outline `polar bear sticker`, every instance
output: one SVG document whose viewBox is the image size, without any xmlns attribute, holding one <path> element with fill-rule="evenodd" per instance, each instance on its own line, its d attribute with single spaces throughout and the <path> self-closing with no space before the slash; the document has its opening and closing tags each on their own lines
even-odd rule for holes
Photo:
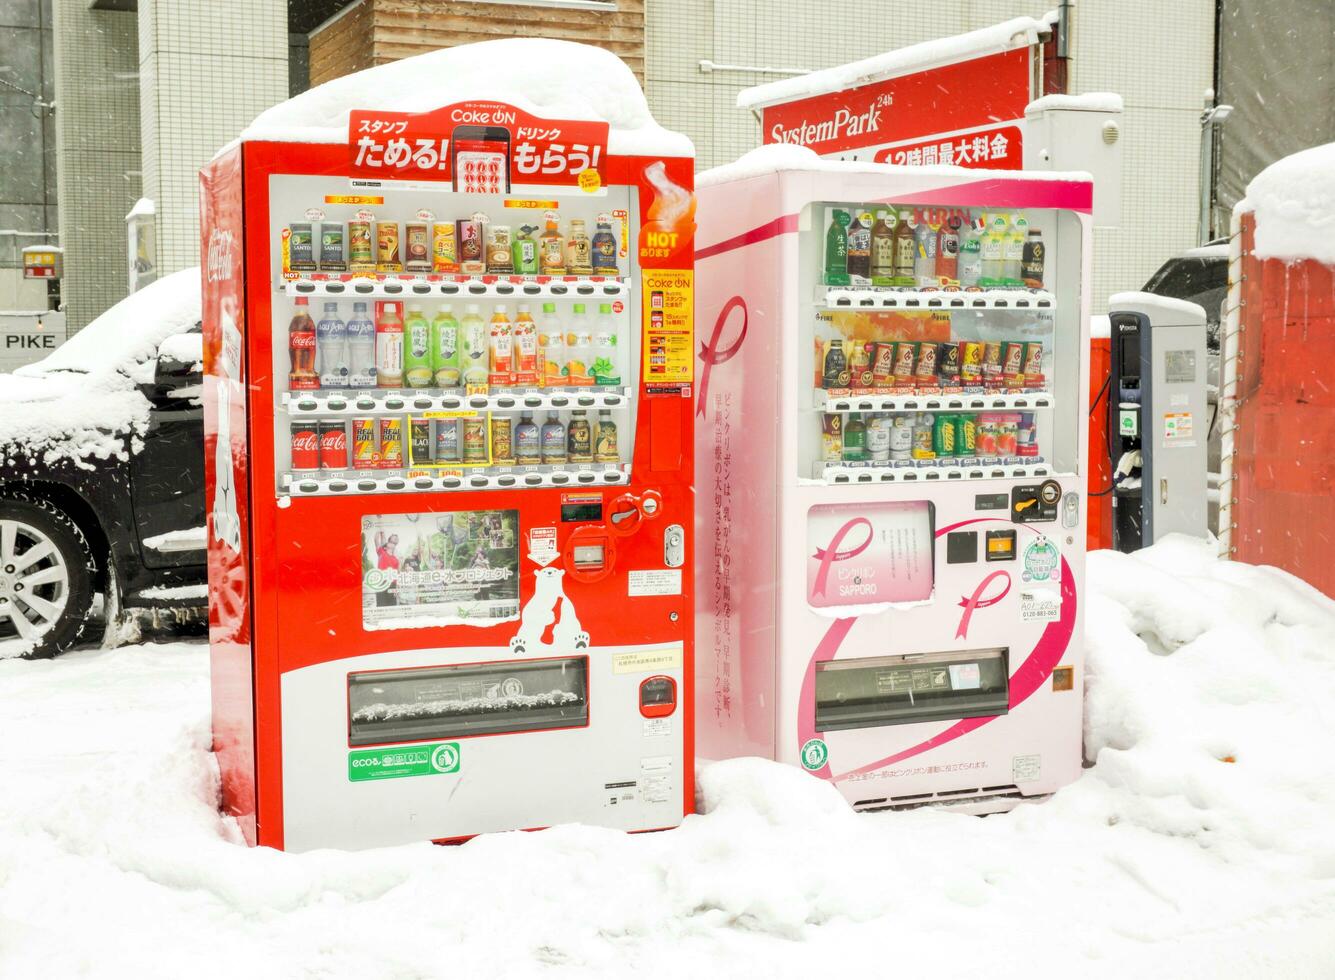
<svg viewBox="0 0 1335 980">
<path fill-rule="evenodd" d="M 517 633 L 510 643 L 511 650 L 516 653 L 534 651 L 562 653 L 589 646 L 589 635 L 583 631 L 573 604 L 564 593 L 562 583 L 564 570 L 550 567 L 535 570 L 535 593 L 524 605 L 520 613 L 521 624 Z"/>
</svg>

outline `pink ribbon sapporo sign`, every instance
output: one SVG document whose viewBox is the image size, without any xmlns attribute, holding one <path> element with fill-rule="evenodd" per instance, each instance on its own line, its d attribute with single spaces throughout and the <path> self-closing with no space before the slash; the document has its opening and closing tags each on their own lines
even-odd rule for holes
<svg viewBox="0 0 1335 980">
<path fill-rule="evenodd" d="M 958 605 L 964 609 L 955 637 L 965 639 L 974 609 L 990 607 L 1005 598 L 1009 591 L 1011 584 L 1010 575 L 1005 570 L 995 572 L 984 578 L 970 596 L 962 597 Z M 991 584 L 999 579 L 1001 583 L 999 591 L 992 595 L 984 597 Z"/>
<path fill-rule="evenodd" d="M 699 358 L 702 363 L 696 414 L 705 418 L 707 413 L 707 400 L 710 378 L 713 367 L 727 362 L 739 352 L 746 337 L 748 326 L 748 313 L 745 300 L 736 294 L 725 303 L 716 319 L 709 340 L 701 343 Z M 733 309 L 741 309 L 740 331 L 726 348 L 720 347 L 723 330 Z"/>
<path fill-rule="evenodd" d="M 924 501 L 821 505 L 811 507 L 808 517 L 808 601 L 812 607 L 837 607 L 889 603 L 917 602 L 930 598 L 933 586 L 931 521 L 928 504 Z"/>
</svg>

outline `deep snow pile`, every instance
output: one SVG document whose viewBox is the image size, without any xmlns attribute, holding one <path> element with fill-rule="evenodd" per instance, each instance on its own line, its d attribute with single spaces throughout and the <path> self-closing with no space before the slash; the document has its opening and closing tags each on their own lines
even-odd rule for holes
<svg viewBox="0 0 1335 980">
<path fill-rule="evenodd" d="M 1091 557 L 1089 732 L 1095 766 L 1049 802 L 982 819 L 929 811 L 855 816 L 830 787 L 794 769 L 746 759 L 710 766 L 700 779 L 705 814 L 671 832 L 632 836 L 584 827 L 488 836 L 454 849 L 419 845 L 368 852 L 292 855 L 242 848 L 214 811 L 216 782 L 208 746 L 206 650 L 186 644 L 83 653 L 50 663 L 0 662 L 0 977 L 349 977 L 706 976 L 887 976 L 928 969 L 940 974 L 1131 976 L 1330 976 L 1335 954 L 1335 651 L 1335 605 L 1282 572 L 1217 562 L 1204 544 L 1179 538 L 1132 557 L 1103 553 Z"/>
<path fill-rule="evenodd" d="M 1309 258 L 1335 265 L 1335 143 L 1328 143 L 1295 153 L 1276 162 L 1259 173 L 1247 187 L 1245 199 L 1236 206 L 1238 210 L 1256 212 L 1255 252 L 1259 257 L 1295 260 Z"/>
<path fill-rule="evenodd" d="M 40 362 L 18 368 L 13 375 L 0 374 L 0 456 L 31 464 L 35 472 L 62 459 L 106 458 L 127 453 L 126 435 L 137 436 L 147 427 L 150 405 L 136 385 L 152 380 L 153 356 L 162 340 L 187 330 L 200 320 L 200 270 L 196 266 L 164 277 L 113 306 Z"/>
<path fill-rule="evenodd" d="M 261 113 L 241 134 L 241 140 L 277 140 L 301 142 L 345 142 L 351 109 L 423 112 L 467 100 L 502 101 L 544 118 L 607 121 L 610 126 L 608 152 L 616 154 L 655 153 L 692 156 L 694 147 L 686 136 L 663 129 L 654 120 L 640 84 L 629 67 L 613 53 L 594 46 L 544 38 L 507 38 L 436 50 L 331 80 Z"/>
</svg>

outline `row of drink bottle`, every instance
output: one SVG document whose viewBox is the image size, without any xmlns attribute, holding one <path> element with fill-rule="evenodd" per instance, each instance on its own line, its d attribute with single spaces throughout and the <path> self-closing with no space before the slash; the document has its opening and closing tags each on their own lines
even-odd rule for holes
<svg viewBox="0 0 1335 980">
<path fill-rule="evenodd" d="M 1035 415 L 1029 412 L 944 413 L 866 413 L 853 412 L 846 417 L 837 413 L 824 414 L 822 420 L 822 458 L 824 462 L 877 463 L 987 457 L 1038 457 Z"/>
<path fill-rule="evenodd" d="M 937 288 L 984 289 L 988 288 L 1041 289 L 1044 284 L 1045 251 L 1040 230 L 1029 226 L 1024 214 L 956 212 L 935 223 L 907 208 L 832 208 L 826 238 L 824 281 L 827 286 L 860 285 Z"/>
<path fill-rule="evenodd" d="M 360 220 L 291 222 L 284 233 L 284 272 L 365 273 L 445 273 L 523 275 L 596 275 L 614 277 L 620 275 L 617 239 L 609 216 L 600 215 L 593 236 L 588 235 L 584 219 L 570 219 L 567 234 L 562 233 L 559 212 L 549 211 L 544 215 L 544 227 L 526 223 L 516 227 L 474 219 L 405 222 Z"/>
<path fill-rule="evenodd" d="M 336 302 L 326 302 L 319 322 L 312 319 L 307 298 L 297 296 L 295 313 L 289 327 L 290 389 L 453 388 L 464 386 L 518 387 L 559 387 L 621 384 L 621 370 L 616 328 L 611 303 L 600 304 L 596 320 L 590 320 L 585 304 L 575 303 L 570 317 L 563 321 L 554 302 L 543 303 L 539 320 L 535 320 L 528 304 L 519 304 L 513 318 L 505 304 L 496 305 L 488 322 L 477 304 L 468 304 L 462 317 L 456 317 L 450 304 L 443 304 L 432 319 L 416 304 L 401 315 L 399 302 L 377 302 L 374 320 L 368 315 L 367 302 L 354 302 L 351 319 L 342 319 Z"/>
<path fill-rule="evenodd" d="M 410 418 L 408 422 L 409 466 L 463 465 L 532 466 L 621 462 L 617 428 L 609 410 L 603 409 L 593 421 L 585 410 L 572 410 L 566 423 L 557 412 L 550 412 L 540 421 L 525 411 L 516 423 L 509 414 L 446 419 Z M 296 472 L 360 469 L 400 469 L 404 467 L 404 420 L 397 417 L 302 420 L 291 422 L 291 469 Z"/>
</svg>

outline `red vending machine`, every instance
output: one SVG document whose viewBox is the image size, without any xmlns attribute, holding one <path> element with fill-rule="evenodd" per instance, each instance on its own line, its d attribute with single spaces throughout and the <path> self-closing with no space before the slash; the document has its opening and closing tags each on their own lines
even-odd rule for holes
<svg viewBox="0 0 1335 980">
<path fill-rule="evenodd" d="M 339 131 L 304 131 L 292 141 L 242 138 L 202 171 L 210 589 L 214 727 L 225 811 L 237 818 L 249 842 L 291 850 L 369 847 L 579 821 L 633 831 L 673 827 L 692 809 L 692 160 L 690 143 L 649 123 L 626 130 L 617 119 L 543 118 L 540 105 L 471 100 L 413 113 L 385 107 L 372 70 L 318 97 L 321 112 L 347 119 Z"/>
</svg>

